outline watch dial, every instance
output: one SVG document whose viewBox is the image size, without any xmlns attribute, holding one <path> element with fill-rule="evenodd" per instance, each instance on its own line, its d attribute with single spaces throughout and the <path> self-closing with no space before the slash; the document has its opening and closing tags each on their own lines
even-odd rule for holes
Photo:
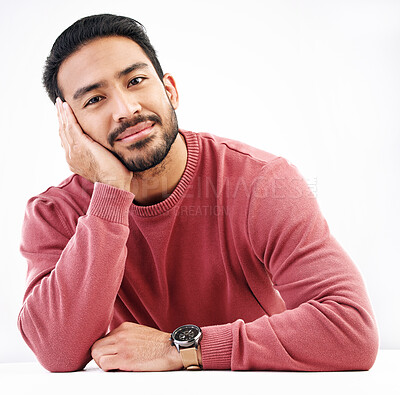
<svg viewBox="0 0 400 395">
<path fill-rule="evenodd" d="M 199 332 L 197 328 L 193 326 L 182 326 L 175 334 L 175 339 L 179 341 L 189 341 L 193 340 L 197 336 Z"/>
</svg>

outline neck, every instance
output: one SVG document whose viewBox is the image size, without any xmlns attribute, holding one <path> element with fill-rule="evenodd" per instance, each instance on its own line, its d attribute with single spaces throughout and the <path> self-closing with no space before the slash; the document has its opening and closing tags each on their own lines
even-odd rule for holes
<svg viewBox="0 0 400 395">
<path fill-rule="evenodd" d="M 182 176 L 186 166 L 187 158 L 187 148 L 183 137 L 180 132 L 172 145 L 170 150 L 164 160 L 155 167 L 139 173 L 134 173 L 131 185 L 131 192 L 135 194 L 134 204 L 141 205 L 152 205 L 160 202 L 166 199 L 174 190 Z"/>
</svg>

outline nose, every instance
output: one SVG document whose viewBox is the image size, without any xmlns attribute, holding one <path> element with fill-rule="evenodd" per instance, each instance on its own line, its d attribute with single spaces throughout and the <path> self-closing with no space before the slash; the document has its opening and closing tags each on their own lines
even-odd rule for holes
<svg viewBox="0 0 400 395">
<path fill-rule="evenodd" d="M 141 107 L 134 95 L 120 91 L 116 91 L 113 97 L 113 108 L 112 110 L 113 120 L 118 123 L 123 121 L 127 119 L 131 119 L 133 115 L 137 112 L 141 110 Z"/>
</svg>

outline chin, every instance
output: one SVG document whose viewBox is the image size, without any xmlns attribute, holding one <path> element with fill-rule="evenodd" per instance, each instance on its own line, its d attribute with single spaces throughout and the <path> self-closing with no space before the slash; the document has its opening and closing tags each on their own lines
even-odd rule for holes
<svg viewBox="0 0 400 395">
<path fill-rule="evenodd" d="M 160 164 L 167 156 L 178 135 L 178 128 L 176 131 L 166 134 L 162 140 L 156 142 L 153 135 L 136 143 L 128 148 L 131 152 L 131 159 L 126 159 L 119 157 L 128 170 L 135 172 L 143 172 L 153 168 Z M 137 155 L 138 150 L 142 150 L 142 155 Z"/>
</svg>

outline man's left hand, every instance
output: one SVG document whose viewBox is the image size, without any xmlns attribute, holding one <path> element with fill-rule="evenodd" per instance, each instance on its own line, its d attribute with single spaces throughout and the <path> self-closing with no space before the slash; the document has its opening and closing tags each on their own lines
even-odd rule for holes
<svg viewBox="0 0 400 395">
<path fill-rule="evenodd" d="M 106 371 L 113 370 L 136 371 L 158 371 L 179 370 L 183 368 L 182 360 L 176 348 L 171 345 L 170 338 L 170 334 L 149 327 L 128 322 L 125 322 L 112 331 L 107 335 L 94 343 L 91 349 L 91 355 L 99 367 Z"/>
</svg>

